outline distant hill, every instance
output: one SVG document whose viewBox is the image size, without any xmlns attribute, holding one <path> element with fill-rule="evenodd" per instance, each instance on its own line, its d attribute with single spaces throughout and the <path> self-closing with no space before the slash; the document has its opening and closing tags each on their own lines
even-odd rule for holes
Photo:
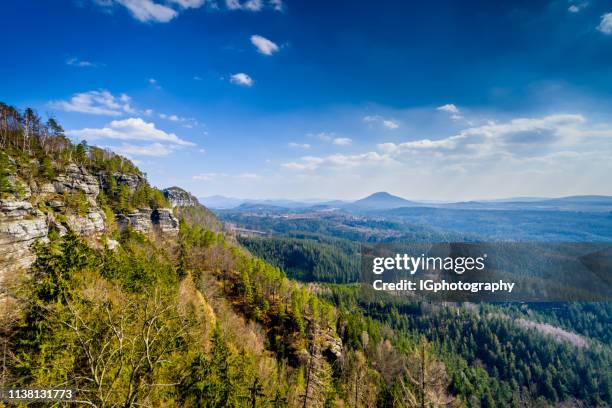
<svg viewBox="0 0 612 408">
<path fill-rule="evenodd" d="M 420 204 L 391 194 L 386 192 L 378 192 L 345 206 L 346 210 L 385 210 L 397 208 L 415 206 Z"/>
<path fill-rule="evenodd" d="M 453 209 L 503 210 L 535 210 L 558 211 L 597 212 L 612 212 L 612 196 L 607 196 L 585 195 L 583 196 L 572 196 L 556 198 L 522 198 L 499 200 L 461 202 L 436 205 L 427 205 L 433 207 Z"/>
<path fill-rule="evenodd" d="M 347 203 L 340 200 L 330 200 L 332 201 L 313 199 L 309 199 L 301 201 L 297 200 L 281 199 L 244 199 L 232 197 L 228 197 L 217 195 L 199 198 L 200 202 L 209 208 L 218 210 L 229 209 L 233 209 L 252 210 L 254 206 L 271 207 L 276 207 L 288 209 L 303 209 L 316 206 L 333 207 L 339 207 Z"/>
<path fill-rule="evenodd" d="M 237 198 L 221 196 L 222 195 L 213 195 L 215 196 L 204 197 L 200 197 L 199 200 L 202 204 L 210 208 L 215 209 L 228 209 L 237 207 L 245 202 L 247 200 Z"/>
</svg>

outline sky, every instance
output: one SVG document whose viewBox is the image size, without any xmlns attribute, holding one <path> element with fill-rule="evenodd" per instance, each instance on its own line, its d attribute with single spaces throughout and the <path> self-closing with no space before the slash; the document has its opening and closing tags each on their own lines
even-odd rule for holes
<svg viewBox="0 0 612 408">
<path fill-rule="evenodd" d="M 0 32 L 4 39 L 0 61 L 0 101 L 58 119 L 72 139 L 104 147 L 131 158 L 157 187 L 180 186 L 200 197 L 219 195 L 244 198 L 356 199 L 378 191 L 387 191 L 409 199 L 450 201 L 531 196 L 550 197 L 585 194 L 612 195 L 612 3 L 605 1 L 434 1 L 426 2 L 346 0 L 329 1 L 297 0 L 25 0 L 2 2 Z"/>
</svg>

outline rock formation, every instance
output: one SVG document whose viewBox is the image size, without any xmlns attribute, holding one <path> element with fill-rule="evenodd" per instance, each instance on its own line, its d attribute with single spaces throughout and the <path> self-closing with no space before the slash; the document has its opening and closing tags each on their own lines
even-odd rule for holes
<svg viewBox="0 0 612 408">
<path fill-rule="evenodd" d="M 20 197 L 10 196 L 0 201 L 0 290 L 2 289 L 5 276 L 13 271 L 31 266 L 35 258 L 30 249 L 35 240 L 45 240 L 50 230 L 57 230 L 62 236 L 69 228 L 82 236 L 97 237 L 107 229 L 107 220 L 97 201 L 98 196 L 107 186 L 109 177 L 113 177 L 118 185 L 125 184 L 133 192 L 142 183 L 146 183 L 146 179 L 141 175 L 116 173 L 109 175 L 103 174 L 93 175 L 84 168 L 71 163 L 51 182 L 19 181 L 23 188 L 23 192 Z M 120 228 L 129 225 L 135 230 L 142 233 L 158 232 L 164 234 L 174 235 L 178 233 L 178 221 L 169 208 L 152 209 L 148 208 L 141 208 L 126 215 L 116 214 L 116 221 Z M 68 205 L 66 200 L 76 193 L 79 200 L 85 199 L 86 211 L 61 216 L 56 213 Z M 13 176 L 11 182 L 17 182 L 17 177 Z"/>
</svg>

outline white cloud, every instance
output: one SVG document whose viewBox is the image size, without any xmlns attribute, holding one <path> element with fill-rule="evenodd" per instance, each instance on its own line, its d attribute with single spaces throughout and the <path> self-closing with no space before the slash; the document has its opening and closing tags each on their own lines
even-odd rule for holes
<svg viewBox="0 0 612 408">
<path fill-rule="evenodd" d="M 231 74 L 230 82 L 234 84 L 247 87 L 251 87 L 253 85 L 253 81 L 251 77 L 248 75 L 244 73 L 237 73 L 232 75 Z"/>
<path fill-rule="evenodd" d="M 220 177 L 225 177 L 229 175 L 225 173 L 202 173 L 192 177 L 193 180 L 206 181 L 212 181 Z"/>
<path fill-rule="evenodd" d="M 352 143 L 352 139 L 348 138 L 335 138 L 332 143 L 335 145 L 342 145 L 340 146 L 351 145 Z"/>
<path fill-rule="evenodd" d="M 581 9 L 585 7 L 585 4 L 578 5 L 574 4 L 573 4 L 568 7 L 568 11 L 572 13 L 578 13 Z"/>
<path fill-rule="evenodd" d="M 205 1 L 206 0 L 171 0 L 168 2 L 176 4 L 179 6 L 184 9 L 193 8 L 198 8 L 204 5 Z"/>
<path fill-rule="evenodd" d="M 332 141 L 335 135 L 333 132 L 320 132 L 318 133 L 308 133 L 307 136 L 309 137 L 313 137 L 323 141 Z"/>
<path fill-rule="evenodd" d="M 336 154 L 323 157 L 311 156 L 304 156 L 298 161 L 286 163 L 282 165 L 285 169 L 301 171 L 304 170 L 312 171 L 322 168 L 343 169 L 367 166 L 376 166 L 393 164 L 398 163 L 387 154 L 381 154 L 377 152 L 367 152 L 367 153 L 351 155 Z"/>
<path fill-rule="evenodd" d="M 262 10 L 266 6 L 265 2 L 266 0 L 225 0 L 225 4 L 228 10 L 243 10 L 257 12 Z M 282 0 L 267 0 L 267 5 L 269 7 L 276 11 L 283 11 L 284 5 Z"/>
<path fill-rule="evenodd" d="M 66 60 L 66 64 L 71 66 L 82 67 L 94 67 L 97 65 L 89 61 L 83 60 L 82 60 L 76 57 L 71 57 Z"/>
<path fill-rule="evenodd" d="M 270 0 L 269 2 L 272 7 L 275 11 L 283 11 L 284 7 L 283 1 L 281 0 Z"/>
<path fill-rule="evenodd" d="M 436 108 L 437 110 L 455 114 L 459 114 L 460 112 L 456 105 L 452 104 L 446 104 Z"/>
<path fill-rule="evenodd" d="M 263 4 L 262 0 L 249 0 L 245 1 L 237 0 L 225 0 L 226 7 L 231 10 L 242 10 L 255 11 L 259 11 L 263 8 Z"/>
<path fill-rule="evenodd" d="M 119 4 L 127 8 L 134 18 L 142 22 L 158 22 L 163 23 L 168 22 L 178 16 L 178 12 L 172 8 L 165 5 L 159 4 L 151 0 L 115 0 L 117 4 Z"/>
<path fill-rule="evenodd" d="M 289 147 L 301 149 L 310 149 L 311 147 L 311 145 L 306 143 L 299 143 L 291 142 L 290 144 L 289 142 Z"/>
<path fill-rule="evenodd" d="M 201 81 L 204 79 L 199 76 L 194 76 L 193 79 L 197 81 Z"/>
<path fill-rule="evenodd" d="M 110 147 L 110 149 L 118 153 L 128 157 L 133 155 L 140 156 L 165 156 L 173 152 L 173 147 L 159 143 L 154 143 L 145 145 L 141 145 L 125 144 L 125 143 L 117 147 Z"/>
<path fill-rule="evenodd" d="M 387 129 L 394 130 L 400 127 L 399 123 L 396 121 L 392 119 L 387 119 L 381 116 L 377 115 L 366 115 L 368 116 L 364 116 L 362 120 L 366 123 L 380 123 L 383 127 Z"/>
<path fill-rule="evenodd" d="M 111 122 L 104 128 L 86 128 L 78 130 L 73 130 L 66 132 L 69 136 L 77 138 L 89 140 L 104 139 L 114 139 L 119 140 L 164 142 L 182 146 L 194 146 L 194 143 L 183 140 L 173 133 L 168 133 L 162 130 L 156 128 L 154 123 L 148 123 L 140 118 L 130 118 L 123 120 L 115 120 Z"/>
<path fill-rule="evenodd" d="M 608 117 L 599 123 L 589 121 L 584 115 L 563 113 L 522 117 L 484 122 L 478 125 L 466 125 L 462 130 L 450 133 L 430 134 L 398 142 L 390 140 L 375 147 L 344 154 L 303 155 L 281 161 L 280 175 L 273 187 L 257 186 L 261 189 L 270 189 L 267 195 L 282 194 L 302 197 L 323 194 L 327 197 L 355 197 L 382 190 L 390 190 L 407 197 L 420 200 L 428 199 L 449 201 L 522 196 L 558 196 L 580 194 L 612 194 L 610 183 L 606 183 L 612 170 L 612 127 Z"/>
<path fill-rule="evenodd" d="M 258 35 L 252 35 L 250 39 L 252 44 L 257 48 L 259 53 L 270 56 L 279 50 L 278 45 L 273 42 L 265 37 Z"/>
<path fill-rule="evenodd" d="M 612 34 L 612 13 L 607 13 L 603 15 L 602 14 L 600 23 L 597 27 L 598 30 L 605 34 Z"/>
<path fill-rule="evenodd" d="M 377 148 L 388 154 L 399 155 L 409 153 L 419 153 L 428 152 L 448 156 L 452 155 L 480 157 L 498 154 L 509 155 L 526 150 L 532 155 L 540 149 L 544 150 L 548 146 L 563 145 L 563 143 L 573 143 L 579 133 L 577 127 L 586 120 L 582 115 L 558 114 L 537 118 L 519 118 L 503 123 L 491 122 L 485 125 L 468 128 L 455 135 L 435 140 L 425 139 L 410 141 L 398 144 L 392 143 L 379 144 Z"/>
<path fill-rule="evenodd" d="M 115 96 L 108 91 L 104 89 L 100 90 L 74 94 L 68 101 L 53 101 L 49 104 L 54 108 L 60 109 L 69 112 L 76 112 L 100 115 L 118 116 L 125 113 L 134 113 L 135 111 L 130 105 L 131 98 L 125 94 Z"/>
<path fill-rule="evenodd" d="M 167 23 L 171 21 L 175 18 L 182 12 L 188 9 L 196 9 L 207 5 L 209 9 L 219 9 L 218 1 L 202 0 L 92 0 L 101 7 L 109 8 L 118 5 L 126 8 L 133 17 L 139 21 L 146 23 Z M 225 5 L 228 10 L 242 10 L 256 12 L 261 11 L 266 5 L 276 11 L 282 11 L 284 7 L 282 0 L 268 0 L 268 4 L 264 4 L 264 0 L 224 0 Z"/>
<path fill-rule="evenodd" d="M 226 173 L 222 173 L 212 172 L 210 173 L 201 173 L 197 175 L 192 176 L 192 180 L 207 181 L 215 181 L 219 179 L 228 178 L 232 177 L 230 178 L 252 181 L 256 180 L 261 179 L 261 176 L 255 173 L 250 172 L 246 172 L 234 175 Z"/>
<path fill-rule="evenodd" d="M 399 128 L 399 124 L 396 122 L 392 120 L 383 120 L 383 126 L 389 129 L 395 129 Z"/>
<path fill-rule="evenodd" d="M 254 173 L 245 172 L 238 175 L 237 178 L 245 180 L 256 180 L 261 178 L 258 174 Z"/>
</svg>

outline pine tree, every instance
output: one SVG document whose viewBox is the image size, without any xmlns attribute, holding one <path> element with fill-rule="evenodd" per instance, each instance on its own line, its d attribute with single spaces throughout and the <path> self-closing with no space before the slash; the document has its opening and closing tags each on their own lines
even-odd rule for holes
<svg viewBox="0 0 612 408">
<path fill-rule="evenodd" d="M 8 177 L 12 170 L 9 161 L 8 156 L 2 152 L 0 152 L 0 194 L 5 193 L 10 193 L 13 189 Z"/>
<path fill-rule="evenodd" d="M 52 160 L 47 156 L 45 156 L 42 161 L 40 166 L 41 170 L 40 172 L 42 176 L 44 176 L 46 179 L 51 180 L 55 179 L 56 175 Z"/>
</svg>

